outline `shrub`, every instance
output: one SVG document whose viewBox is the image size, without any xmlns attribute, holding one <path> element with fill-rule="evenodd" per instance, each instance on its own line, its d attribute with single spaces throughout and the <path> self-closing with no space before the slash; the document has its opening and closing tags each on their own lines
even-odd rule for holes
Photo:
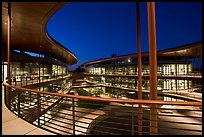
<svg viewBox="0 0 204 137">
<path fill-rule="evenodd" d="M 103 107 L 110 104 L 110 102 L 98 101 L 88 100 L 82 99 L 78 99 L 77 104 L 79 107 L 88 108 L 98 108 Z M 78 92 L 79 95 L 86 96 L 92 96 L 94 95 L 82 89 L 79 89 Z"/>
</svg>

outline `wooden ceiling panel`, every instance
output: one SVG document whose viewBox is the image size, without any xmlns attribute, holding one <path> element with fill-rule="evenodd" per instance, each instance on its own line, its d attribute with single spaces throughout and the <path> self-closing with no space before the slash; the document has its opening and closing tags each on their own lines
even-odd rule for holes
<svg viewBox="0 0 204 137">
<path fill-rule="evenodd" d="M 49 55 L 57 59 L 61 60 L 65 62 L 69 65 L 77 63 L 77 59 L 75 55 L 65 48 L 59 43 L 48 36 L 46 30 L 46 25 L 50 17 L 58 10 L 68 2 L 10 2 L 11 4 L 11 49 L 20 49 L 18 50 L 24 49 L 22 50 Z M 2 2 L 2 44 L 4 44 L 7 39 L 7 25 L 8 11 L 7 6 L 8 8 L 8 3 L 6 2 Z"/>
</svg>

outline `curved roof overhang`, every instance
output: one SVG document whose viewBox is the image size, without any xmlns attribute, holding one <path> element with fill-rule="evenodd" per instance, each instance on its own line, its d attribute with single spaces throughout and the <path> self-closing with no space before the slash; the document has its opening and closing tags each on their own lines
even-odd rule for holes
<svg viewBox="0 0 204 137">
<path fill-rule="evenodd" d="M 198 42 L 191 43 L 189 44 L 176 47 L 163 50 L 161 50 L 158 52 L 158 56 L 175 56 L 186 57 L 190 57 L 195 58 L 202 57 L 202 41 L 198 41 Z"/>
<path fill-rule="evenodd" d="M 70 51 L 64 47 L 59 43 L 49 36 L 46 30 L 46 25 L 51 16 L 58 10 L 62 7 L 68 3 L 66 2 L 10 2 L 11 4 L 11 50 L 13 49 L 22 50 L 30 52 L 38 53 L 52 57 L 61 61 L 67 64 L 68 65 L 76 64 L 77 63 L 77 59 L 75 55 Z M 6 49 L 7 37 L 7 32 L 8 10 L 8 2 L 2 2 L 2 45 L 6 47 L 3 48 Z M 55 27 L 59 27 L 61 26 L 57 26 Z"/>
<path fill-rule="evenodd" d="M 202 57 L 202 41 L 198 41 L 200 42 L 196 42 L 185 45 L 180 46 L 163 50 L 157 51 L 157 56 L 174 57 L 182 57 L 197 58 Z M 88 62 L 85 63 L 80 66 L 84 66 L 84 67 L 108 61 L 112 61 L 120 59 L 131 58 L 136 58 L 137 56 L 137 54 L 130 54 L 126 55 L 118 56 L 114 57 L 101 59 Z M 149 53 L 148 52 L 144 52 L 143 54 L 142 52 L 142 57 L 148 57 L 149 55 Z"/>
</svg>

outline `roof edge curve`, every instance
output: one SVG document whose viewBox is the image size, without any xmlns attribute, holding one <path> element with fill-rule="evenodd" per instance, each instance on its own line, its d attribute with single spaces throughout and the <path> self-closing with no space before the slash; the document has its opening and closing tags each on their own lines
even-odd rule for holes
<svg viewBox="0 0 204 137">
<path fill-rule="evenodd" d="M 67 4 L 69 3 L 67 2 L 59 2 L 49 11 L 48 12 L 44 17 L 43 17 L 41 30 L 43 37 L 50 41 L 54 46 L 57 46 L 55 47 L 60 49 L 58 50 L 63 50 L 68 54 L 70 54 L 73 59 L 70 60 L 67 58 L 67 56 L 63 56 L 63 60 L 64 60 L 68 59 L 66 62 L 68 64 L 76 64 L 78 61 L 77 57 L 68 49 L 66 48 L 56 40 L 48 33 L 46 27 L 47 29 L 47 23 L 48 23 L 50 18 L 61 8 Z M 69 61 L 74 60 L 71 62 Z"/>
</svg>

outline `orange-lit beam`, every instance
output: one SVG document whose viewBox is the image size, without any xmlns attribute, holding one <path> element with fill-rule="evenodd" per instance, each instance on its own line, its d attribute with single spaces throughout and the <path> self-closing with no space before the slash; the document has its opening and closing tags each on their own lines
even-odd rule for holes
<svg viewBox="0 0 204 137">
<path fill-rule="evenodd" d="M 137 15 L 136 13 L 137 19 L 137 36 L 138 52 L 138 99 L 141 99 L 142 101 L 142 63 L 141 48 L 141 42 L 140 27 L 140 11 L 139 2 L 136 2 L 136 11 Z M 138 111 L 138 135 L 142 135 L 142 104 L 139 104 Z"/>
<path fill-rule="evenodd" d="M 10 50 L 11 36 L 11 11 L 10 2 L 8 2 L 8 21 L 7 25 L 8 23 L 7 30 L 8 34 L 7 35 L 7 61 L 8 63 L 7 68 L 7 72 L 8 84 L 12 85 L 11 84 L 11 80 L 10 67 Z M 10 110 L 10 106 L 11 102 L 10 103 L 11 99 L 11 95 L 10 91 L 11 93 L 11 88 L 8 88 L 8 99 L 9 97 L 8 102 L 8 107 Z"/>
<path fill-rule="evenodd" d="M 157 98 L 157 58 L 156 41 L 156 29 L 155 12 L 155 2 L 147 2 L 147 6 L 148 22 L 148 33 L 149 51 L 149 59 L 150 77 L 150 83 L 149 81 L 150 87 L 150 99 L 152 100 L 156 100 Z M 150 108 L 150 134 L 157 134 L 157 114 L 156 105 L 152 105 L 151 103 Z"/>
<path fill-rule="evenodd" d="M 10 67 L 10 50 L 11 36 L 11 11 L 10 2 L 8 2 L 8 24 L 7 22 L 8 26 L 7 31 L 8 32 L 7 39 L 7 60 L 8 64 L 7 69 L 8 73 L 7 71 L 8 84 L 11 84 L 11 80 Z"/>
</svg>

